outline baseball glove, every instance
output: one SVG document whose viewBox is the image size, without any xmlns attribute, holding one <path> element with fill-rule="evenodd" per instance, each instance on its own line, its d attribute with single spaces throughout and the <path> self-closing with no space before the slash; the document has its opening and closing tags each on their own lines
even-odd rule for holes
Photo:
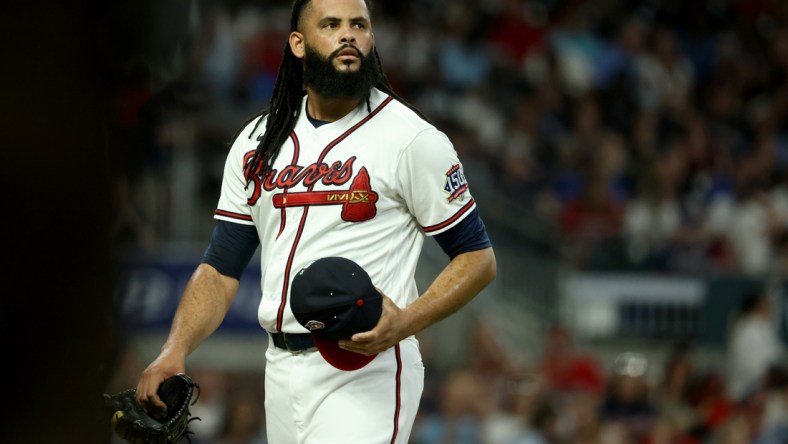
<svg viewBox="0 0 788 444">
<path fill-rule="evenodd" d="M 110 411 L 112 428 L 115 434 L 130 443 L 137 444 L 169 444 L 176 443 L 185 438 L 191 442 L 188 426 L 191 421 L 201 419 L 196 417 L 191 417 L 189 407 L 195 403 L 199 396 L 199 385 L 193 382 L 191 378 L 184 374 L 178 374 L 162 381 L 157 394 L 167 406 L 167 413 L 165 418 L 156 418 L 148 414 L 142 406 L 136 401 L 136 389 L 127 390 L 114 395 L 104 394 L 105 404 Z"/>
</svg>

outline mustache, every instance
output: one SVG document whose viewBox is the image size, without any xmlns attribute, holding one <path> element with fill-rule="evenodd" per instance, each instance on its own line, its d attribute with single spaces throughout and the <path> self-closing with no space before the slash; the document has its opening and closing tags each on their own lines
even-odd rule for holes
<svg viewBox="0 0 788 444">
<path fill-rule="evenodd" d="M 360 49 L 353 45 L 348 43 L 349 44 L 345 44 L 331 53 L 329 56 L 329 60 L 332 60 L 337 57 L 339 53 L 347 49 L 350 49 L 356 52 L 356 54 L 359 58 L 364 59 L 367 57 L 362 53 Z"/>
</svg>

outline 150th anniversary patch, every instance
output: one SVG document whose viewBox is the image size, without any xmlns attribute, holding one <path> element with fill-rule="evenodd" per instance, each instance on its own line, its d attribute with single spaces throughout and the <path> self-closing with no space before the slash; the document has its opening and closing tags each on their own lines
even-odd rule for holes
<svg viewBox="0 0 788 444">
<path fill-rule="evenodd" d="M 462 201 L 467 190 L 468 186 L 460 164 L 455 164 L 446 173 L 446 182 L 443 190 L 449 194 L 448 201 L 451 202 L 457 199 Z"/>
</svg>

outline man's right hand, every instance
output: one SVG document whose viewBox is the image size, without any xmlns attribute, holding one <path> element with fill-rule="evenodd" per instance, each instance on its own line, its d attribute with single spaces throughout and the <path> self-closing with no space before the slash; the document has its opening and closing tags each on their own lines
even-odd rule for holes
<svg viewBox="0 0 788 444">
<path fill-rule="evenodd" d="M 161 400 L 157 393 L 160 385 L 164 380 L 179 373 L 185 373 L 185 358 L 180 358 L 174 355 L 162 352 L 142 373 L 137 385 L 136 390 L 137 402 L 153 416 L 160 417 L 166 416 L 167 412 L 166 404 Z"/>
</svg>

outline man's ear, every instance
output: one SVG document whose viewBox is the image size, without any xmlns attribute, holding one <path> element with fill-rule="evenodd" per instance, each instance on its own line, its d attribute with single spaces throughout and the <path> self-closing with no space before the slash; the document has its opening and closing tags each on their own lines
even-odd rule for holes
<svg viewBox="0 0 788 444">
<path fill-rule="evenodd" d="M 305 45 L 303 35 L 296 31 L 292 31 L 289 37 L 289 42 L 291 50 L 296 57 L 300 59 L 303 59 L 305 55 Z"/>
</svg>

